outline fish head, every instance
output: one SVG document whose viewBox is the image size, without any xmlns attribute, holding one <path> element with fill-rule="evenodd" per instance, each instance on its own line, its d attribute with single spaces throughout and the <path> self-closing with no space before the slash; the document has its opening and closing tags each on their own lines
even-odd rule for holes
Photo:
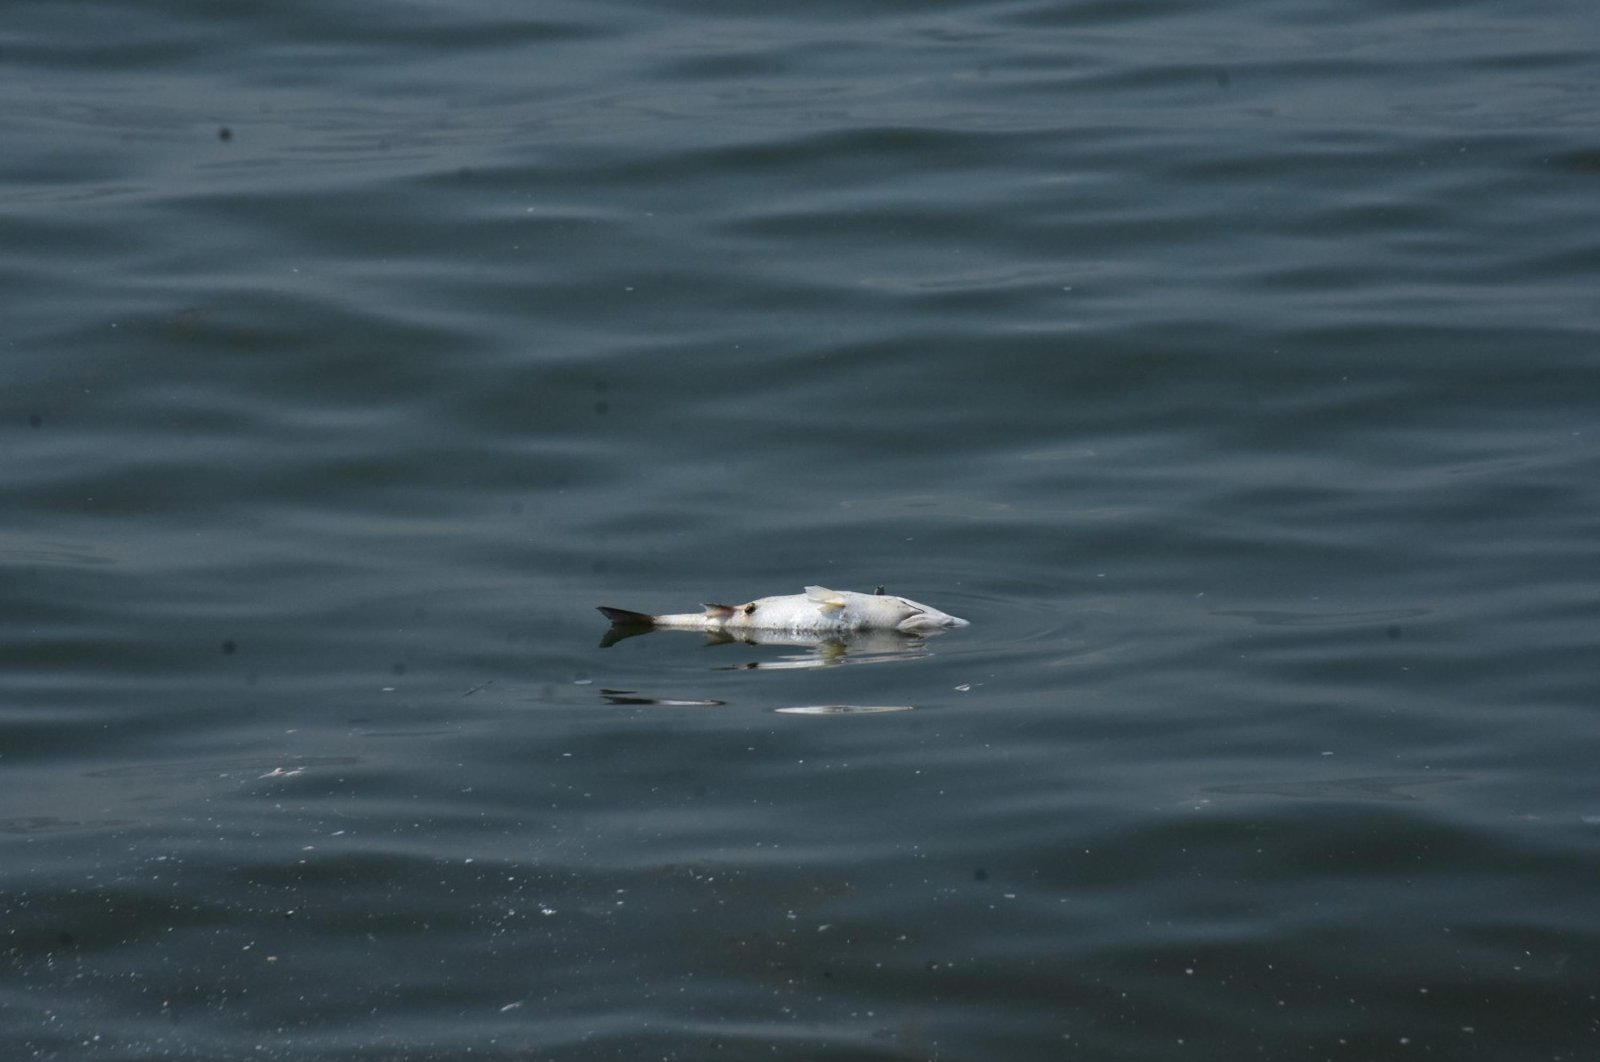
<svg viewBox="0 0 1600 1062">
<path fill-rule="evenodd" d="M 894 624 L 895 629 L 909 633 L 914 633 L 969 626 L 969 621 L 946 613 L 938 609 L 904 598 L 884 595 L 883 599 L 897 603 L 904 611 L 903 617 Z"/>
</svg>

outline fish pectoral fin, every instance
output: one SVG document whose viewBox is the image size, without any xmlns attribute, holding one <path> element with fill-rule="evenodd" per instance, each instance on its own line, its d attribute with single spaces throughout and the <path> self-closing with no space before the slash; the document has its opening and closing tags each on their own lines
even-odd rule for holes
<svg viewBox="0 0 1600 1062">
<path fill-rule="evenodd" d="M 736 608 L 725 604 L 711 603 L 703 603 L 706 618 L 724 620 L 728 619 L 736 612 Z"/>
<path fill-rule="evenodd" d="M 833 614 L 843 609 L 846 604 L 846 600 L 842 593 L 820 586 L 808 586 L 804 589 L 808 600 L 816 604 L 826 614 Z"/>
</svg>

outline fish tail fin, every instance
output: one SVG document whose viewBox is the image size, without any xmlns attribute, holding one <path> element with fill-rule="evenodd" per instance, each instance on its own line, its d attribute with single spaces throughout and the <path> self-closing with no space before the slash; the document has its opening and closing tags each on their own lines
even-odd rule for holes
<svg viewBox="0 0 1600 1062">
<path fill-rule="evenodd" d="M 633 611 L 603 606 L 597 606 L 598 610 L 609 620 L 614 624 L 620 625 L 637 626 L 653 625 L 656 621 L 654 616 Z"/>
</svg>

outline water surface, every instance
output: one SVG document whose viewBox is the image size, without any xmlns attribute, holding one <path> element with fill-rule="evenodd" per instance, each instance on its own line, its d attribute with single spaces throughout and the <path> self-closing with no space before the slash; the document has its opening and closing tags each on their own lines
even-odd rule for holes
<svg viewBox="0 0 1600 1062">
<path fill-rule="evenodd" d="M 1594 57 L 1576 7 L 1364 4 L 829 3 L 773 12 L 720 3 L 288 5 L 252 10 L 166 3 L 16 7 L 1 38 L 0 268 L 6 385 L 0 407 L 0 851 L 0 1040 L 10 1057 L 52 1059 L 808 1059 L 1581 1058 L 1594 1051 L 1600 937 L 1591 888 L 1600 858 L 1594 771 L 1599 493 Z M 655 612 L 796 591 L 808 583 L 908 594 L 974 623 L 907 646 L 724 645 L 669 631 L 603 646 L 599 603 Z"/>
</svg>

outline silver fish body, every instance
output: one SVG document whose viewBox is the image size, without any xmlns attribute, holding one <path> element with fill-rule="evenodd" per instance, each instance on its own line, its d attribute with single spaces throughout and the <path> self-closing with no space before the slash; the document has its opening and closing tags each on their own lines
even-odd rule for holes
<svg viewBox="0 0 1600 1062">
<path fill-rule="evenodd" d="M 615 624 L 713 632 L 768 631 L 815 633 L 878 630 L 916 634 L 970 625 L 968 621 L 903 597 L 881 593 L 871 594 L 808 586 L 803 594 L 763 597 L 740 605 L 706 604 L 702 613 L 651 615 L 601 606 L 599 610 Z"/>
</svg>

